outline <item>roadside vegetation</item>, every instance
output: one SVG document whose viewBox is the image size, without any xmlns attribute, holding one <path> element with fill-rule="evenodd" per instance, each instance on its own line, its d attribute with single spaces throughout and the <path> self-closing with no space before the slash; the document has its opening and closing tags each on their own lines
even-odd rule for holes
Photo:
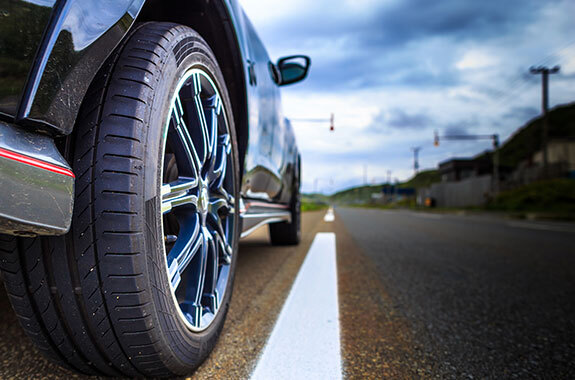
<svg viewBox="0 0 575 380">
<path fill-rule="evenodd" d="M 330 203 L 329 197 L 322 194 L 312 193 L 314 194 L 302 194 L 301 206 L 301 210 L 305 212 L 306 211 L 314 211 L 323 210 L 328 208 Z"/>
<path fill-rule="evenodd" d="M 404 199 L 394 203 L 385 204 L 373 202 L 357 202 L 350 204 L 340 204 L 350 207 L 385 209 L 406 209 L 442 213 L 454 213 L 467 212 L 472 213 L 491 212 L 505 215 L 515 218 L 527 218 L 575 221 L 575 179 L 554 179 L 536 182 L 513 190 L 503 192 L 497 197 L 483 206 L 456 208 L 433 208 L 417 205 L 414 199 Z"/>
<path fill-rule="evenodd" d="M 390 184 L 383 183 L 376 185 L 371 185 L 355 187 L 340 191 L 328 197 L 328 201 L 335 204 L 348 205 L 357 205 L 373 203 L 372 194 L 380 194 L 383 187 Z M 438 170 L 425 170 L 420 172 L 408 181 L 395 184 L 398 188 L 414 188 L 427 187 L 432 184 L 440 181 L 440 176 Z"/>
<path fill-rule="evenodd" d="M 302 202 L 301 207 L 302 212 L 309 211 L 317 211 L 326 209 L 330 206 L 328 204 L 316 203 Z"/>
<path fill-rule="evenodd" d="M 571 213 L 575 216 L 575 179 L 553 179 L 537 182 L 523 186 L 513 190 L 503 192 L 496 198 L 486 205 L 485 209 L 489 210 L 519 212 L 543 212 L 567 214 Z"/>
</svg>

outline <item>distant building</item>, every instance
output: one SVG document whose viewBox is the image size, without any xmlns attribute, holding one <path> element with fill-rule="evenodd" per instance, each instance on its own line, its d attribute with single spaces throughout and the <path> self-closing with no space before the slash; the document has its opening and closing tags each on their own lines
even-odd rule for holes
<svg viewBox="0 0 575 380">
<path fill-rule="evenodd" d="M 445 161 L 439 164 L 438 170 L 441 177 L 441 182 L 432 184 L 429 188 L 419 189 L 417 199 L 419 204 L 425 204 L 434 205 L 438 207 L 461 207 L 476 206 L 484 204 L 492 195 L 492 173 L 493 169 L 492 156 L 492 152 L 485 152 L 472 158 L 456 158 Z"/>
<path fill-rule="evenodd" d="M 491 174 L 493 169 L 491 155 L 487 153 L 483 153 L 472 158 L 456 158 L 445 161 L 439 164 L 439 174 L 440 172 L 442 182 L 454 182 L 473 177 L 477 177 Z"/>
<path fill-rule="evenodd" d="M 547 145 L 548 157 L 548 162 L 550 165 L 559 164 L 569 172 L 569 177 L 575 177 L 575 138 L 562 138 L 560 139 L 556 138 L 550 140 Z M 543 165 L 543 158 L 542 151 L 538 150 L 533 156 L 532 160 L 534 164 L 541 166 Z"/>
</svg>

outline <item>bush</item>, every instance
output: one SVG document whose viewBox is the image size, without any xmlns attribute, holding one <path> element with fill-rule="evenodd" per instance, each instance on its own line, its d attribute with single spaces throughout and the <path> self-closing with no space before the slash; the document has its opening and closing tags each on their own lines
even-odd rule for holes
<svg viewBox="0 0 575 380">
<path fill-rule="evenodd" d="M 556 212 L 575 212 L 575 180 L 571 179 L 553 179 L 533 183 L 510 191 L 503 192 L 496 198 L 487 205 L 487 209 L 507 211 L 533 211 Z"/>
</svg>

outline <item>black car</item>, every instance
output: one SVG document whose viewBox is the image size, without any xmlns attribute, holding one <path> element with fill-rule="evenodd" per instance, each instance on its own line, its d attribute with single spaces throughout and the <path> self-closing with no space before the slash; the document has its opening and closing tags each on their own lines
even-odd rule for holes
<svg viewBox="0 0 575 380">
<path fill-rule="evenodd" d="M 236 0 L 0 0 L 0 234 L 0 262 L 5 286 L 21 324 L 40 351 L 58 363 L 82 373 L 112 376 L 167 376 L 188 374 L 204 360 L 216 343 L 228 309 L 240 238 L 267 222 L 273 244 L 298 244 L 300 237 L 300 157 L 289 121 L 282 115 L 279 87 L 305 79 L 311 61 L 306 56 L 291 56 L 272 64 L 264 47 Z"/>
</svg>

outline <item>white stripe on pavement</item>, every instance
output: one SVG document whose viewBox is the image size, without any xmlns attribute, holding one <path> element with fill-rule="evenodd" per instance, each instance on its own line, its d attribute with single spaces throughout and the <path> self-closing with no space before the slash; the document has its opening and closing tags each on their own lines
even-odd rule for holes
<svg viewBox="0 0 575 380">
<path fill-rule="evenodd" d="M 334 211 L 332 207 L 330 207 L 327 212 L 325 216 L 324 217 L 324 221 L 327 222 L 333 222 L 335 218 L 334 215 Z"/>
<path fill-rule="evenodd" d="M 284 305 L 275 326 L 252 375 L 251 379 L 342 379 L 340 340 L 336 258 L 336 242 L 334 233 L 318 233 L 315 238 Z"/>
</svg>

